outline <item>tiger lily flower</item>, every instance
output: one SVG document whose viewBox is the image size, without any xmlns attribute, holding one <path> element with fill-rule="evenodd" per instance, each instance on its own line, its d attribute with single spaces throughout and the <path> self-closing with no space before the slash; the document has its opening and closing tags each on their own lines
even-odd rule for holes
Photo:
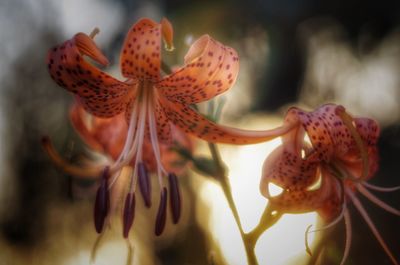
<svg viewBox="0 0 400 265">
<path fill-rule="evenodd" d="M 73 93 L 84 109 L 95 117 L 109 118 L 124 114 L 127 126 L 126 138 L 117 144 L 124 147 L 112 150 L 112 156 L 119 157 L 106 168 L 90 168 L 80 174 L 103 176 L 96 202 L 104 213 L 108 212 L 108 179 L 129 164 L 133 169 L 130 189 L 127 196 L 126 208 L 134 207 L 133 201 L 137 178 L 141 174 L 146 154 L 144 150 L 147 145 L 152 151 L 152 156 L 155 161 L 161 194 L 158 217 L 159 225 L 156 224 L 156 235 L 161 233 L 165 217 L 167 190 L 163 180 L 167 175 L 171 180 L 171 175 L 163 164 L 159 145 L 171 143 L 173 125 L 184 132 L 210 142 L 237 144 L 257 143 L 274 138 L 291 128 L 281 128 L 277 131 L 247 131 L 219 125 L 207 119 L 193 109 L 191 105 L 208 100 L 228 90 L 234 83 L 237 77 L 239 68 L 239 59 L 235 50 L 220 43 L 207 35 L 201 36 L 190 48 L 184 59 L 185 65 L 168 75 L 161 75 L 161 39 L 165 41 L 167 48 L 172 49 L 173 29 L 169 21 L 164 18 L 160 24 L 144 17 L 131 27 L 124 42 L 120 58 L 120 69 L 126 81 L 120 81 L 107 74 L 85 60 L 84 56 L 88 56 L 94 61 L 104 66 L 109 62 L 93 41 L 94 34 L 77 33 L 72 39 L 66 41 L 50 50 L 47 57 L 48 70 L 53 80 L 60 86 Z M 105 218 L 105 214 L 94 214 L 99 217 L 97 228 L 100 232 Z M 131 219 L 132 211 L 127 210 L 127 216 Z M 169 190 L 177 190 L 173 183 Z M 172 176 L 172 183 L 176 179 Z M 119 140 L 124 139 L 118 135 Z"/>
<path fill-rule="evenodd" d="M 47 152 L 54 162 L 58 166 L 66 172 L 75 176 L 86 178 L 101 177 L 96 175 L 97 170 L 103 170 L 109 164 L 117 161 L 124 145 L 128 130 L 128 127 L 123 113 L 110 118 L 101 118 L 93 116 L 84 110 L 80 103 L 75 102 L 70 111 L 70 119 L 73 126 L 81 138 L 92 152 L 96 152 L 104 157 L 100 162 L 94 162 L 99 165 L 96 168 L 84 166 L 80 167 L 70 164 L 61 157 L 54 148 L 49 138 L 45 138 L 43 144 Z M 174 223 L 178 222 L 180 215 L 180 196 L 177 184 L 177 180 L 176 176 L 183 174 L 187 163 L 173 148 L 176 147 L 182 148 L 192 153 L 193 148 L 193 142 L 191 138 L 174 126 L 171 126 L 171 143 L 160 143 L 160 154 L 161 160 L 165 168 L 170 174 L 171 196 L 171 208 Z M 143 145 L 143 163 L 138 165 L 139 169 L 138 175 L 140 192 L 147 207 L 151 207 L 151 198 L 150 183 L 148 178 L 150 173 L 156 172 L 156 164 L 153 158 L 153 151 L 149 142 L 145 139 Z M 130 164 L 122 168 L 122 170 L 114 175 L 109 186 L 110 192 L 110 213 L 115 213 L 117 208 L 121 201 L 121 194 L 124 194 L 129 183 L 129 176 L 132 172 L 132 168 L 135 158 L 133 158 Z M 101 231 L 103 226 L 102 222 L 97 221 L 96 230 Z"/>
<path fill-rule="evenodd" d="M 400 215 L 400 211 L 388 205 L 372 194 L 369 190 L 388 191 L 399 189 L 399 187 L 389 188 L 377 187 L 366 182 L 373 177 L 378 167 L 378 158 L 377 141 L 379 134 L 379 126 L 374 120 L 366 118 L 354 118 L 348 114 L 342 106 L 331 104 L 326 104 L 311 112 L 306 112 L 298 108 L 291 108 L 286 115 L 285 123 L 297 124 L 290 132 L 282 136 L 282 144 L 269 155 L 264 164 L 262 178 L 260 186 L 261 193 L 267 198 L 272 209 L 279 213 L 301 213 L 315 211 L 329 224 L 325 227 L 314 231 L 318 231 L 332 226 L 344 218 L 346 229 L 346 240 L 345 249 L 341 264 L 345 262 L 348 255 L 351 242 L 351 229 L 350 216 L 346 205 L 352 202 L 364 219 L 386 253 L 394 264 L 398 263 L 386 244 L 356 195 L 357 191 L 382 208 L 396 215 Z M 273 187 L 281 187 L 281 193 L 272 195 L 269 190 Z"/>
</svg>

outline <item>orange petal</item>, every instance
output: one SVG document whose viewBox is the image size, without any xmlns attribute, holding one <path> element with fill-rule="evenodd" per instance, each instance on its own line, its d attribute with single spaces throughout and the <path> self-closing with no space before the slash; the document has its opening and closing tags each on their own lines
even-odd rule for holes
<svg viewBox="0 0 400 265">
<path fill-rule="evenodd" d="M 85 111 L 79 103 L 75 103 L 71 109 L 70 113 L 70 117 L 72 124 L 82 139 L 90 148 L 108 155 L 114 159 L 117 159 L 124 146 L 125 140 L 127 133 L 127 126 L 123 114 L 120 114 L 111 118 L 100 118 L 92 116 Z"/>
<path fill-rule="evenodd" d="M 76 102 L 71 108 L 69 114 L 70 119 L 71 123 L 76 131 L 77 131 L 82 139 L 90 148 L 99 152 L 104 152 L 104 150 L 101 144 L 95 139 L 94 139 L 93 135 L 89 130 L 89 126 L 87 123 L 90 114 L 86 112 L 80 104 Z"/>
<path fill-rule="evenodd" d="M 357 131 L 360 135 L 363 140 L 366 144 L 368 146 L 376 146 L 380 132 L 380 129 L 378 124 L 375 120 L 367 118 L 354 118 L 354 121 Z"/>
<path fill-rule="evenodd" d="M 341 203 L 337 204 L 330 196 L 334 190 L 335 180 L 332 178 L 323 178 L 322 181 L 321 186 L 319 189 L 311 191 L 303 190 L 291 190 L 285 191 L 281 194 L 275 197 L 269 198 L 269 202 L 277 210 L 282 213 L 304 213 L 313 211 L 320 210 L 325 207 L 325 212 L 323 218 L 329 219 L 335 216 L 340 212 L 340 207 L 338 212 L 336 207 L 327 207 L 331 205 L 336 205 L 341 206 Z M 340 200 L 336 201 L 340 202 Z"/>
<path fill-rule="evenodd" d="M 171 125 L 167 116 L 162 106 L 158 100 L 157 100 L 155 104 L 155 108 L 154 112 L 155 118 L 158 137 L 159 141 L 160 141 L 167 144 L 171 142 Z"/>
<path fill-rule="evenodd" d="M 368 151 L 365 143 L 361 137 L 355 126 L 354 118 L 349 115 L 349 114 L 345 112 L 344 108 L 336 110 L 336 113 L 341 119 L 344 125 L 348 130 L 351 137 L 353 143 L 357 148 L 358 153 L 362 161 L 363 166 L 361 175 L 359 176 L 360 180 L 365 180 L 368 176 L 369 166 L 369 162 Z"/>
<path fill-rule="evenodd" d="M 292 108 L 298 112 L 298 117 L 307 133 L 312 144 L 313 149 L 315 152 L 315 156 L 318 160 L 329 161 L 335 156 L 339 156 L 346 153 L 351 145 L 353 140 L 347 127 L 346 127 L 337 113 L 338 109 L 343 109 L 342 106 L 331 104 L 326 104 L 311 112 L 305 112 L 296 108 Z"/>
<path fill-rule="evenodd" d="M 334 220 L 335 218 L 339 216 L 343 206 L 343 186 L 342 188 L 337 184 L 332 181 L 335 181 L 331 175 L 327 172 L 323 172 L 326 179 L 328 177 L 330 182 L 328 186 L 327 191 L 328 197 L 327 195 L 323 204 L 320 208 L 316 209 L 321 218 L 327 222 Z"/>
<path fill-rule="evenodd" d="M 236 144 L 250 144 L 257 143 L 273 139 L 286 133 L 292 129 L 296 124 L 285 124 L 281 127 L 272 130 L 262 131 L 253 131 L 238 129 L 217 124 L 209 120 L 188 106 L 178 102 L 170 102 L 164 98 L 162 101 L 162 105 L 168 118 L 173 124 L 182 129 L 185 133 L 189 133 L 209 142 Z"/>
<path fill-rule="evenodd" d="M 48 52 L 47 59 L 48 69 L 52 78 L 59 85 L 77 95 L 87 111 L 97 116 L 104 117 L 111 117 L 125 110 L 126 103 L 132 95 L 134 84 L 129 84 L 121 82 L 117 80 L 85 61 L 83 57 L 85 54 L 103 65 L 108 63 L 108 61 L 97 47 L 92 39 L 84 33 L 78 33 L 70 40 L 68 40 L 62 44 L 55 47 Z"/>
<path fill-rule="evenodd" d="M 171 129 L 172 141 L 169 145 L 165 144 L 160 144 L 162 164 L 168 172 L 174 173 L 179 176 L 183 174 L 186 169 L 187 171 L 187 166 L 188 161 L 184 158 L 175 150 L 172 147 L 176 146 L 180 148 L 183 148 L 190 153 L 194 152 L 193 151 L 194 145 L 194 139 L 189 135 L 184 133 L 179 129 L 173 125 L 171 125 Z"/>
<path fill-rule="evenodd" d="M 161 52 L 160 48 L 161 40 L 161 25 L 149 19 L 146 18 L 139 21 L 131 27 L 125 40 L 123 46 L 120 58 L 120 63 L 122 74 L 125 77 L 143 80 L 149 80 L 154 82 L 159 80 L 160 76 Z"/>
<path fill-rule="evenodd" d="M 367 148 L 368 156 L 368 172 L 366 178 L 367 179 L 371 178 L 375 173 L 378 169 L 379 157 L 377 146 L 378 138 L 380 134 L 380 129 L 378 123 L 374 120 L 366 118 L 355 118 L 354 120 L 355 126 L 356 124 L 357 131 L 365 144 Z"/>
<path fill-rule="evenodd" d="M 286 150 L 286 146 L 282 145 L 277 148 L 269 155 L 264 163 L 263 168 L 262 181 L 261 179 L 260 189 L 263 195 L 268 197 L 268 184 L 272 183 L 284 189 L 294 190 L 307 189 L 312 184 L 317 181 L 320 173 L 318 167 L 318 163 L 304 159 L 297 155 Z"/>
<path fill-rule="evenodd" d="M 179 69 L 170 75 L 166 77 L 156 85 L 162 93 L 169 99 L 173 101 L 177 101 L 188 104 L 196 103 L 208 100 L 228 90 L 234 83 L 237 77 L 239 69 L 239 61 L 238 56 L 235 50 L 220 43 L 214 40 L 209 35 L 204 35 L 193 44 L 185 57 L 185 66 Z"/>
</svg>

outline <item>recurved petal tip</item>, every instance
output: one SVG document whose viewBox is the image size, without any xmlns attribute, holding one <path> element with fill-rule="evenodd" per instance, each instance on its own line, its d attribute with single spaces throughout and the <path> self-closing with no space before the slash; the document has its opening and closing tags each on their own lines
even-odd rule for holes
<svg viewBox="0 0 400 265">
<path fill-rule="evenodd" d="M 166 222 L 167 210 L 166 212 L 167 196 L 167 189 L 164 187 L 161 193 L 160 197 L 160 201 L 157 215 L 156 219 L 155 230 L 155 234 L 156 236 L 160 236 L 164 230 Z"/>
<path fill-rule="evenodd" d="M 81 53 L 90 57 L 97 62 L 102 65 L 105 66 L 109 64 L 109 61 L 97 46 L 94 41 L 91 37 L 83 33 L 77 33 L 74 37 L 73 39 L 77 47 Z"/>
</svg>

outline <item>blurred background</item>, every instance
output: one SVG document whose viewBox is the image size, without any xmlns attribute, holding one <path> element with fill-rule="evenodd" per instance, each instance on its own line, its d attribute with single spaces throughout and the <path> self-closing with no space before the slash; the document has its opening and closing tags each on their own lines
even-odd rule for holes
<svg viewBox="0 0 400 265">
<path fill-rule="evenodd" d="M 171 65 L 182 64 L 184 55 L 192 42 L 205 33 L 236 49 L 240 57 L 241 69 L 236 85 L 223 96 L 227 99 L 222 122 L 244 128 L 265 129 L 279 125 L 288 106 L 296 105 L 312 109 L 326 102 L 332 102 L 344 105 L 351 114 L 375 118 L 382 126 L 382 136 L 379 142 L 381 160 L 379 171 L 371 182 L 382 187 L 400 185 L 400 1 L 349 0 L 345 1 L 290 0 L 276 1 L 249 0 L 245 1 L 171 0 L 162 1 L 106 0 L 1 0 L 0 5 L 0 264 L 88 264 L 90 252 L 96 236 L 93 225 L 92 214 L 95 182 L 82 182 L 55 169 L 40 147 L 40 136 L 49 135 L 62 155 L 73 160 L 88 152 L 69 124 L 67 114 L 73 97 L 50 80 L 44 61 L 49 48 L 71 37 L 78 31 L 89 33 L 95 26 L 101 29 L 96 41 L 111 62 L 107 71 L 119 77 L 118 61 L 120 48 L 126 32 L 137 19 L 146 16 L 158 21 L 165 16 L 172 22 L 175 32 L 175 53 L 166 55 L 165 60 Z M 165 234 L 158 239 L 153 236 L 154 206 L 151 212 L 138 205 L 132 238 L 135 244 L 135 264 L 245 264 L 244 250 L 226 203 L 216 183 L 189 172 L 181 181 L 185 203 L 183 221 L 177 226 L 169 225 Z M 257 193 L 262 163 L 268 153 L 279 141 L 266 144 L 239 148 L 224 146 L 222 150 L 223 157 L 229 167 L 233 192 L 245 230 L 250 230 L 256 223 L 267 201 Z M 257 248 L 260 264 L 306 264 L 304 233 L 307 226 L 318 222 L 314 213 L 289 217 L 276 225 L 278 229 L 267 231 Z M 391 264 L 389 260 L 356 210 L 350 206 L 354 234 L 348 264 Z M 399 219 L 362 199 L 366 208 L 395 256 L 400 259 L 400 240 Z M 107 235 L 98 253 L 97 264 L 125 264 L 126 249 L 117 220 L 115 229 Z M 338 264 L 343 253 L 344 241 L 344 226 L 339 224 L 326 244 L 328 259 L 322 264 Z M 378 194 L 385 201 L 396 207 L 400 208 L 400 192 Z"/>
</svg>

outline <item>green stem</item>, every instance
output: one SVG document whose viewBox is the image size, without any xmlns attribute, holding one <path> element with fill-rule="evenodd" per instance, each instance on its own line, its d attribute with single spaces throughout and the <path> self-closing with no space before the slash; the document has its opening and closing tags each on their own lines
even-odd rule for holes
<svg viewBox="0 0 400 265">
<path fill-rule="evenodd" d="M 247 233 L 244 232 L 235 203 L 233 198 L 231 189 L 229 181 L 225 173 L 225 169 L 222 162 L 220 154 L 217 147 L 214 143 L 208 143 L 209 148 L 214 162 L 217 169 L 217 174 L 216 178 L 218 179 L 233 215 L 241 235 L 245 248 L 247 259 L 249 265 L 259 265 L 255 253 L 255 246 L 259 238 L 262 234 L 279 220 L 282 214 L 275 210 L 273 208 L 269 203 L 263 213 L 260 219 L 259 223 L 251 232 Z"/>
<path fill-rule="evenodd" d="M 278 221 L 282 215 L 282 214 L 276 211 L 269 205 L 267 205 L 260 219 L 259 223 L 253 230 L 246 234 L 247 241 L 251 244 L 255 244 L 261 235 Z"/>
<path fill-rule="evenodd" d="M 246 235 L 243 230 L 237 209 L 233 198 L 231 189 L 229 181 L 225 173 L 225 169 L 222 162 L 217 146 L 213 143 L 208 143 L 209 148 L 213 159 L 217 168 L 217 174 L 216 178 L 218 179 L 233 215 L 241 235 L 245 248 L 247 259 L 249 265 L 259 265 L 256 257 L 254 251 L 255 241 L 252 245 L 247 242 Z"/>
</svg>

